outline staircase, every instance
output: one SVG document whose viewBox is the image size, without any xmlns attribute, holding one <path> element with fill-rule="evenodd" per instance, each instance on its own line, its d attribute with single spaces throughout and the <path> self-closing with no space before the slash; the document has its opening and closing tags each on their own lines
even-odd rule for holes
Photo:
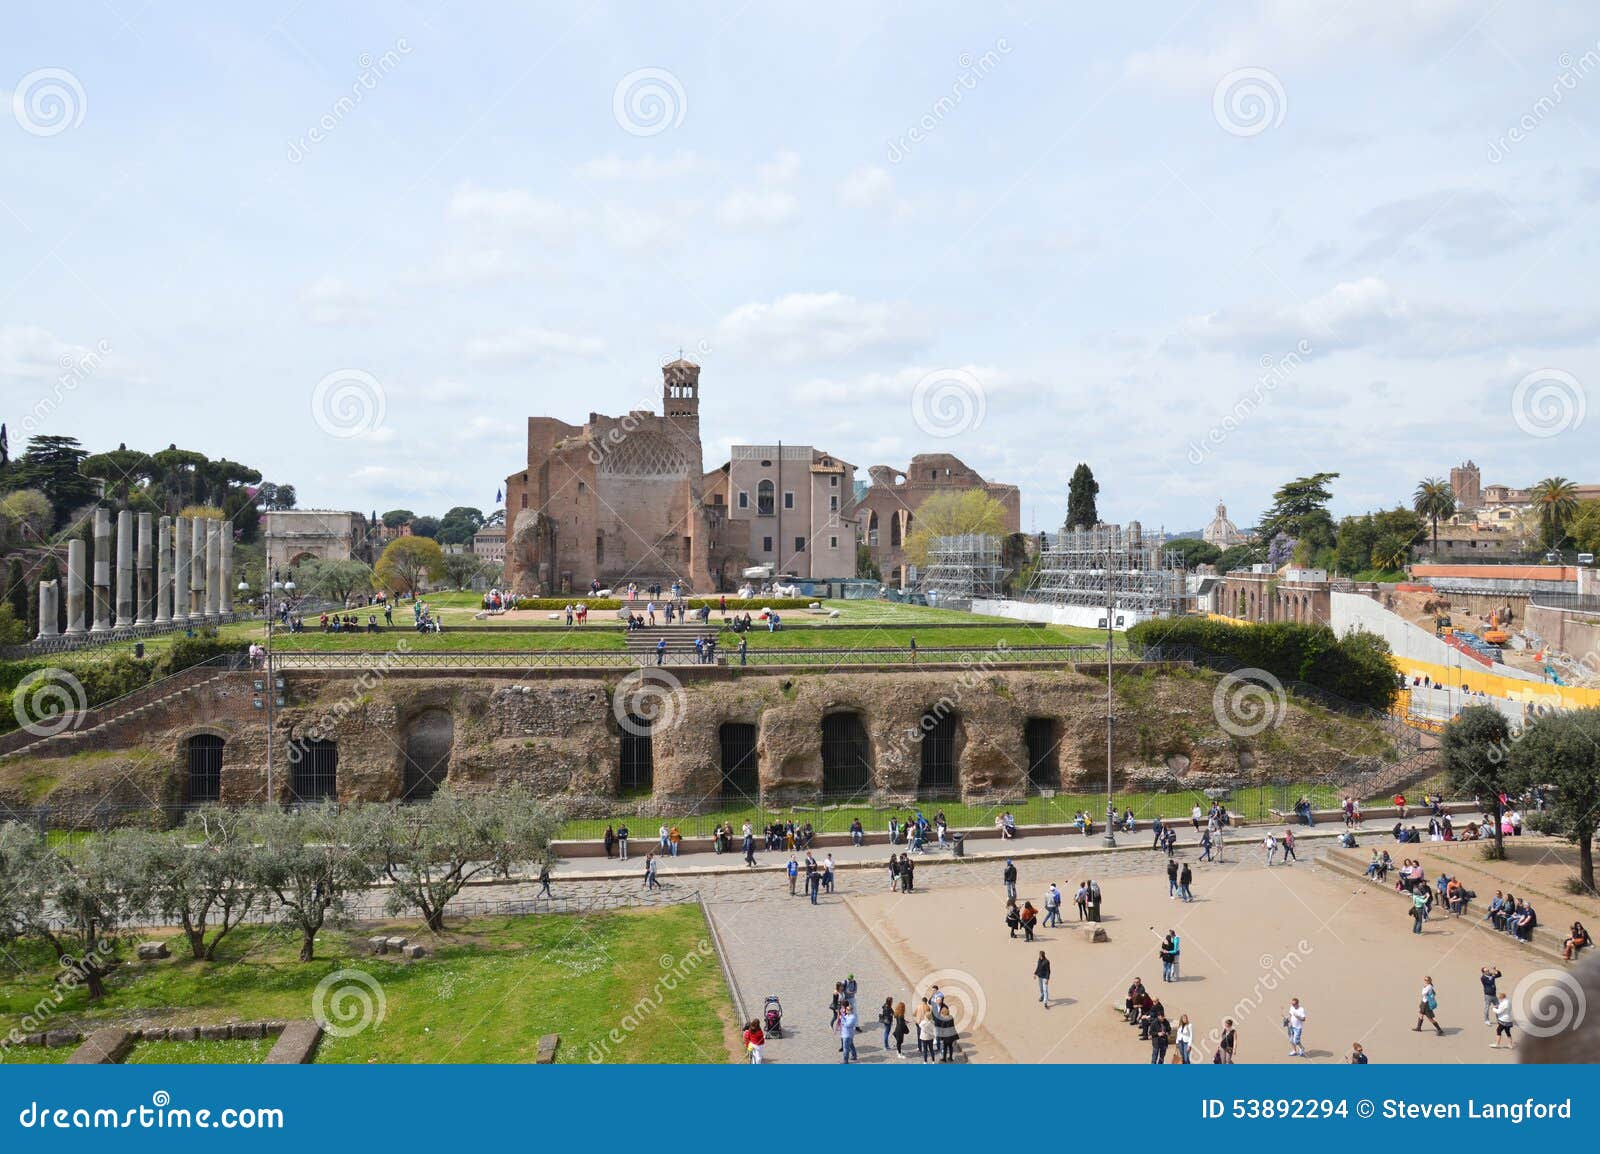
<svg viewBox="0 0 1600 1154">
<path fill-rule="evenodd" d="M 719 648 L 727 643 L 722 635 L 720 615 L 714 608 L 710 617 L 704 624 L 695 618 L 696 609 L 689 610 L 691 618 L 687 623 L 676 617 L 671 625 L 665 624 L 661 601 L 656 603 L 656 624 L 636 630 L 626 630 L 626 649 L 640 664 L 655 664 L 658 641 L 666 641 L 666 661 L 673 664 L 695 663 L 694 642 L 697 637 L 718 639 Z M 645 617 L 650 599 L 622 600 L 623 610 Z"/>
<path fill-rule="evenodd" d="M 21 730 L 6 735 L 0 745 L 0 763 L 23 757 L 67 757 L 82 748 L 107 748 L 113 729 L 128 721 L 170 708 L 196 695 L 211 691 L 233 671 L 232 659 L 224 657 L 192 666 L 111 701 L 84 711 L 75 726 L 57 733 L 42 735 Z"/>
</svg>

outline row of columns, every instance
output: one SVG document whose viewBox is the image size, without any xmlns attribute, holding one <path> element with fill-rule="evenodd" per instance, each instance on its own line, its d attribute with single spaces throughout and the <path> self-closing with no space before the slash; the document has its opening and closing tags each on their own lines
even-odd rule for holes
<svg viewBox="0 0 1600 1154">
<path fill-rule="evenodd" d="M 185 626 L 213 624 L 232 614 L 233 564 L 233 535 L 231 525 L 220 518 L 161 517 L 124 510 L 117 514 L 114 553 L 111 512 L 99 507 L 94 513 L 92 569 L 88 546 L 81 538 L 68 542 L 67 636 L 98 635 L 136 626 Z M 41 582 L 39 590 L 40 636 L 58 635 L 59 582 Z"/>
</svg>

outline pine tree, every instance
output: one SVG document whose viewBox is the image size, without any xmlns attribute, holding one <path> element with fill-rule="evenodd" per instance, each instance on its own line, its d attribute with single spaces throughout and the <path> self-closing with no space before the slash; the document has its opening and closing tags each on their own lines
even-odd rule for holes
<svg viewBox="0 0 1600 1154">
<path fill-rule="evenodd" d="M 1099 523 L 1096 502 L 1099 487 L 1089 466 L 1085 463 L 1079 463 L 1073 473 L 1069 483 L 1068 507 L 1065 524 L 1065 528 L 1090 528 Z"/>
</svg>

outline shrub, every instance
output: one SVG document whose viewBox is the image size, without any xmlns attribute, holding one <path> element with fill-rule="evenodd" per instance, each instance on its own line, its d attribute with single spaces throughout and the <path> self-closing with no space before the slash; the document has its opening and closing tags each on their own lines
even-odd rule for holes
<svg viewBox="0 0 1600 1154">
<path fill-rule="evenodd" d="M 1392 706 L 1399 685 L 1387 643 L 1375 635 L 1359 632 L 1338 638 L 1328 626 L 1290 623 L 1234 624 L 1198 617 L 1141 621 L 1126 632 L 1130 647 L 1141 652 L 1155 646 L 1189 648 L 1209 656 L 1227 658 L 1245 667 L 1259 668 L 1284 681 L 1301 681 L 1352 703 L 1385 712 Z"/>
<path fill-rule="evenodd" d="M 525 597 L 517 599 L 516 608 L 526 610 L 540 610 L 555 611 L 564 609 L 568 604 L 584 603 L 591 611 L 618 610 L 623 602 L 617 598 L 597 598 L 575 595 L 567 598 Z M 802 609 L 822 598 L 745 598 L 727 597 L 727 606 L 730 611 L 757 611 L 763 608 L 782 609 Z M 719 596 L 686 598 L 687 603 L 692 609 L 704 606 L 717 610 L 720 604 Z"/>
</svg>

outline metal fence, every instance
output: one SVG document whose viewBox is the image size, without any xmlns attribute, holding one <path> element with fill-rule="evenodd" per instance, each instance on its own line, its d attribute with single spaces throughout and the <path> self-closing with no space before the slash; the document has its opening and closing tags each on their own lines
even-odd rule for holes
<svg viewBox="0 0 1600 1154">
<path fill-rule="evenodd" d="M 1107 657 L 1103 646 L 1017 646 L 1008 644 L 964 647 L 878 647 L 810 649 L 748 649 L 742 656 L 735 647 L 720 646 L 710 667 L 751 668 L 868 665 L 1009 665 L 1016 664 L 1065 665 L 1103 663 Z M 278 671 L 350 670 L 376 671 L 446 669 L 557 669 L 610 668 L 628 670 L 657 663 L 654 652 L 635 653 L 624 650 L 440 651 L 348 651 L 276 650 L 271 661 Z M 692 652 L 665 652 L 661 664 L 671 666 L 708 665 Z M 1144 662 L 1148 660 L 1126 649 L 1116 649 L 1112 657 L 1119 662 Z"/>
</svg>

